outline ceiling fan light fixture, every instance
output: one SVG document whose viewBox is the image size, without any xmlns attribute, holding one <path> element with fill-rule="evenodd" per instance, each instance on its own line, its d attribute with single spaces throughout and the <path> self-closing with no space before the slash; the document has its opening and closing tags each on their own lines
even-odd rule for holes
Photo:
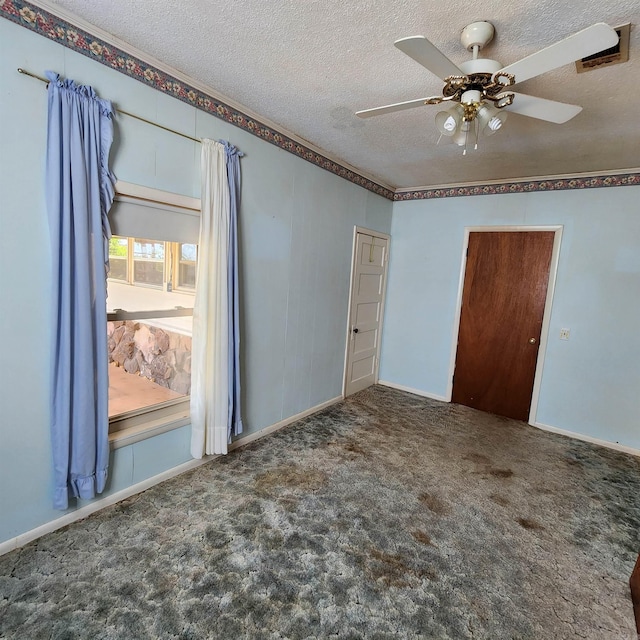
<svg viewBox="0 0 640 640">
<path fill-rule="evenodd" d="M 492 135 L 501 129 L 509 114 L 506 111 L 500 110 L 491 105 L 485 103 L 478 109 L 477 118 L 481 133 L 486 136 Z"/>
<path fill-rule="evenodd" d="M 455 105 L 453 108 L 438 112 L 435 118 L 436 127 L 441 135 L 449 137 L 454 136 L 460 127 L 464 113 L 464 109 L 459 105 Z"/>
<path fill-rule="evenodd" d="M 459 146 L 466 146 L 468 140 L 468 136 L 471 128 L 471 123 L 467 121 L 463 121 L 458 129 L 453 136 L 452 139 L 455 144 Z"/>
</svg>

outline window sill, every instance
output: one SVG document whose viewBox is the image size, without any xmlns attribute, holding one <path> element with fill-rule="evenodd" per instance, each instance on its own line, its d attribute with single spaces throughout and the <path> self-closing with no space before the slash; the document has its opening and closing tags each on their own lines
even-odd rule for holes
<svg viewBox="0 0 640 640">
<path fill-rule="evenodd" d="M 109 445 L 112 450 L 118 449 L 190 424 L 190 408 L 189 397 L 175 402 L 168 403 L 162 407 L 140 412 L 134 412 L 110 419 Z"/>
</svg>

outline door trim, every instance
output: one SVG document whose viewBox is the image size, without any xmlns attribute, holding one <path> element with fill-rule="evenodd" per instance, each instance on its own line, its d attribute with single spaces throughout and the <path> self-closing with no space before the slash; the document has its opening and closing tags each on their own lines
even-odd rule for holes
<svg viewBox="0 0 640 640">
<path fill-rule="evenodd" d="M 390 252 L 391 235 L 356 225 L 354 226 L 352 242 L 352 254 L 348 303 L 345 346 L 342 389 L 342 399 L 346 398 L 347 375 L 350 335 L 352 299 L 357 257 L 356 253 L 357 245 L 357 237 L 358 233 L 387 240 L 387 254 L 381 304 L 379 330 L 379 337 L 376 352 L 375 377 L 375 384 L 378 384 L 379 374 L 380 356 L 382 337 L 382 329 L 384 317 Z"/>
<path fill-rule="evenodd" d="M 513 232 L 554 231 L 554 241 L 549 272 L 549 277 L 537 360 L 528 423 L 535 426 L 546 350 L 549 334 L 550 323 L 563 229 L 563 225 L 498 225 L 494 226 L 466 226 L 462 250 L 461 263 L 452 338 L 452 343 L 446 395 L 447 402 L 451 402 L 453 389 L 453 381 L 457 352 L 458 335 L 460 326 L 461 309 L 467 259 L 467 252 L 470 233 L 485 232 Z"/>
</svg>

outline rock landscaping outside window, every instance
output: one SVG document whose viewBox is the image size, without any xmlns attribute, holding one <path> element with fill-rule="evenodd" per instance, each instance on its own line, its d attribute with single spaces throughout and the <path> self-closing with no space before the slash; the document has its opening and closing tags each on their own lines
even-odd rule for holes
<svg viewBox="0 0 640 640">
<path fill-rule="evenodd" d="M 137 321 L 116 321 L 107 323 L 109 363 L 123 368 L 127 373 L 142 376 L 161 386 L 183 395 L 189 395 L 191 383 L 191 337 L 170 331 Z"/>
</svg>

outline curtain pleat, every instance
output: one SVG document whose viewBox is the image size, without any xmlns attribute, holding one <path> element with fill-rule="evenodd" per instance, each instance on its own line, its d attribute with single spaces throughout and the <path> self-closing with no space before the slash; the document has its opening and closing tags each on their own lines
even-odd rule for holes
<svg viewBox="0 0 640 640">
<path fill-rule="evenodd" d="M 69 495 L 88 500 L 104 490 L 108 471 L 108 366 L 106 324 L 106 279 L 110 230 L 107 214 L 113 200 L 115 180 L 107 165 L 113 134 L 111 102 L 98 98 L 91 87 L 77 85 L 71 80 L 61 80 L 57 74 L 46 72 L 49 80 L 46 173 L 46 193 L 52 249 L 53 339 L 51 412 L 51 432 L 55 487 L 53 503 L 56 509 L 67 509 Z"/>
</svg>

